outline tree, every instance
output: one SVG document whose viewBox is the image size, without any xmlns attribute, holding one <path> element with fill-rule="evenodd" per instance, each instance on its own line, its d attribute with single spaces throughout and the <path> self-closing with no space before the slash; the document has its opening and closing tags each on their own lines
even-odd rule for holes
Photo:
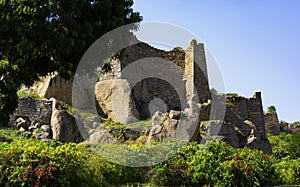
<svg viewBox="0 0 300 187">
<path fill-rule="evenodd" d="M 296 128 L 300 127 L 300 121 L 296 121 L 292 123 L 291 122 L 290 127 L 295 128 Z"/>
<path fill-rule="evenodd" d="M 276 112 L 276 110 L 275 106 L 271 105 L 273 106 L 269 106 L 267 110 L 267 113 L 271 113 L 271 114 Z"/>
<path fill-rule="evenodd" d="M 16 93 L 21 85 L 31 86 L 37 80 L 39 76 L 44 76 L 53 71 L 58 71 L 61 76 L 65 78 L 70 78 L 74 73 L 82 55 L 93 42 L 101 36 L 111 30 L 126 24 L 139 22 L 143 19 L 138 12 L 134 12 L 132 8 L 133 0 L 25 0 L 0 0 L 0 111 L 0 126 L 8 123 L 8 115 L 15 110 L 17 97 Z M 135 24 L 133 29 L 137 29 L 139 25 Z"/>
</svg>

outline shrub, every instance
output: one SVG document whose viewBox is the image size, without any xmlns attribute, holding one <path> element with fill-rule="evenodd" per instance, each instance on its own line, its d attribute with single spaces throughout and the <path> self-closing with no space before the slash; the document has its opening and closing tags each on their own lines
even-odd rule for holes
<svg viewBox="0 0 300 187">
<path fill-rule="evenodd" d="M 202 186 L 206 185 L 215 186 L 254 186 L 278 184 L 278 176 L 273 165 L 270 157 L 257 150 L 252 150 L 247 148 L 241 149 L 236 149 L 224 143 L 212 143 L 210 146 L 193 143 L 184 147 L 177 155 L 165 162 L 154 167 L 154 173 L 152 179 L 153 183 L 157 185 L 164 185 L 168 186 L 177 185 L 193 185 Z"/>
<path fill-rule="evenodd" d="M 288 156 L 292 159 L 296 159 L 300 157 L 300 134 L 295 134 L 291 135 L 291 134 L 282 133 L 278 136 L 271 136 L 270 135 L 269 140 L 272 146 L 273 154 L 277 159 L 281 159 Z"/>
<path fill-rule="evenodd" d="M 281 161 L 276 164 L 276 167 L 280 176 L 281 181 L 282 179 L 282 184 L 285 185 L 300 185 L 300 158 L 296 159 L 290 159 L 290 157 L 288 156 L 284 158 Z"/>
<path fill-rule="evenodd" d="M 57 186 L 58 184 L 61 186 L 67 186 L 84 181 L 85 176 L 84 172 L 86 156 L 75 144 L 71 143 L 64 144 L 52 142 L 50 143 L 39 140 L 20 138 L 10 143 L 1 143 L 0 152 L 0 172 L 1 176 L 0 181 L 1 186 L 9 185 L 14 186 Z"/>
</svg>

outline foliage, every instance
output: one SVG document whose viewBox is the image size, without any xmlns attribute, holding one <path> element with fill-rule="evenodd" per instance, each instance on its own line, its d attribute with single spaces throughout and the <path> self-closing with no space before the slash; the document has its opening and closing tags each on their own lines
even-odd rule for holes
<svg viewBox="0 0 300 187">
<path fill-rule="evenodd" d="M 215 88 L 211 88 L 210 90 L 211 94 L 218 95 L 219 93 Z"/>
<path fill-rule="evenodd" d="M 85 168 L 84 162 L 87 156 L 73 143 L 63 144 L 53 142 L 49 143 L 38 140 L 30 139 L 20 138 L 10 143 L 1 143 L 0 152 L 0 174 L 1 172 L 0 185 L 4 186 L 8 185 L 13 186 L 57 186 L 58 184 L 62 186 L 68 186 L 72 184 L 79 184 L 85 180 L 85 176 L 83 175 Z M 80 170 L 77 168 L 83 168 Z"/>
<path fill-rule="evenodd" d="M 269 140 L 272 146 L 273 155 L 278 159 L 281 159 L 288 156 L 292 159 L 296 159 L 300 157 L 300 134 L 292 134 L 294 135 L 282 133 L 278 136 L 271 136 L 270 135 Z"/>
<path fill-rule="evenodd" d="M 18 91 L 17 94 L 18 98 L 27 97 L 29 96 L 30 97 L 34 99 L 35 100 L 41 100 L 42 98 L 37 94 L 32 92 L 24 91 Z"/>
<path fill-rule="evenodd" d="M 137 168 L 127 167 L 115 164 L 106 160 L 91 147 L 85 144 L 81 144 L 52 142 L 44 142 L 40 140 L 32 139 L 19 138 L 9 144 L 7 143 L 0 143 L 0 186 L 83 186 L 104 186 L 146 181 L 146 176 L 147 168 Z"/>
<path fill-rule="evenodd" d="M 300 158 L 294 159 L 290 159 L 290 157 L 288 156 L 284 158 L 280 161 L 281 162 L 276 163 L 276 167 L 280 175 L 281 180 L 283 185 L 300 185 Z"/>
<path fill-rule="evenodd" d="M 279 124 L 280 124 L 281 127 L 288 127 L 289 125 L 289 123 L 283 120 L 281 120 Z"/>
<path fill-rule="evenodd" d="M 296 121 L 290 124 L 291 129 L 292 128 L 295 128 L 300 127 L 300 121 Z"/>
<path fill-rule="evenodd" d="M 208 147 L 194 143 L 186 146 L 174 157 L 166 162 L 160 164 L 155 167 L 155 173 L 153 177 L 153 182 L 158 185 L 194 185 L 201 186 L 205 185 L 218 186 L 250 186 L 271 185 L 279 182 L 275 169 L 270 159 L 270 157 L 257 150 L 253 150 L 245 148 L 243 149 L 235 149 L 224 143 L 214 143 Z"/>
<path fill-rule="evenodd" d="M 0 137 L 3 137 L 9 140 L 13 140 L 17 135 L 17 133 L 18 131 L 14 129 L 0 129 Z"/>
<path fill-rule="evenodd" d="M 103 123 L 103 124 L 107 130 L 114 135 L 114 137 L 121 141 L 122 142 L 126 141 L 126 139 L 124 135 L 124 129 L 127 127 L 137 127 L 144 130 L 144 132 L 149 131 L 151 130 L 152 124 L 151 120 L 146 120 L 138 121 L 133 123 L 123 124 L 119 122 L 115 122 L 109 119 L 102 119 Z M 139 138 L 137 137 L 131 137 L 130 140 Z"/>
<path fill-rule="evenodd" d="M 5 126 L 8 121 L 8 115 L 16 108 L 17 92 L 21 85 L 30 86 L 37 80 L 39 76 L 44 76 L 51 72 L 58 71 L 61 76 L 65 78 L 70 78 L 75 71 L 78 64 L 82 56 L 91 44 L 101 36 L 111 30 L 126 24 L 140 22 L 142 19 L 138 12 L 134 12 L 132 8 L 133 0 L 88 0 L 84 1 L 80 0 L 22 0 L 5 0 L 0 2 L 0 95 L 0 125 Z M 132 29 L 137 29 L 138 25 L 135 24 Z M 122 36 L 123 40 L 127 38 Z"/>
<path fill-rule="evenodd" d="M 119 146 L 113 144 L 96 147 L 84 143 L 76 144 L 72 143 L 46 142 L 32 138 L 28 139 L 19 137 L 14 139 L 12 143 L 0 143 L 0 186 L 120 186 L 124 185 L 151 186 L 257 186 L 284 185 L 300 185 L 300 160 L 299 156 L 291 154 L 296 151 L 288 149 L 284 152 L 287 156 L 282 156 L 277 159 L 269 155 L 264 154 L 260 151 L 247 148 L 240 149 L 234 148 L 224 143 L 208 142 L 205 144 L 190 143 L 184 146 L 177 152 L 178 146 L 178 142 L 169 141 L 157 148 L 158 142 L 154 143 L 150 146 L 146 146 L 142 144 L 134 144 Z M 283 151 L 276 148 L 283 145 L 288 148 L 291 143 L 296 143 L 298 136 L 290 135 L 281 134 L 279 137 L 270 137 L 274 152 Z M 176 155 L 166 161 L 150 167 L 129 167 L 117 164 L 113 161 L 133 166 L 138 166 L 140 161 L 144 160 L 148 160 L 154 164 L 157 162 L 157 157 L 164 159 L 171 150 L 176 151 L 171 153 Z"/>
<path fill-rule="evenodd" d="M 299 185 L 300 183 L 300 134 L 292 134 L 294 135 L 282 133 L 278 136 L 270 136 L 269 139 L 272 146 L 273 154 L 277 159 L 275 166 L 276 166 L 277 171 L 279 174 L 283 185 Z"/>
<path fill-rule="evenodd" d="M 240 96 L 236 93 L 226 93 L 226 96 L 231 97 L 235 97 Z"/>
<path fill-rule="evenodd" d="M 272 105 L 273 106 L 269 106 L 267 110 L 267 113 L 271 113 L 272 114 L 276 112 L 276 107 Z"/>
</svg>

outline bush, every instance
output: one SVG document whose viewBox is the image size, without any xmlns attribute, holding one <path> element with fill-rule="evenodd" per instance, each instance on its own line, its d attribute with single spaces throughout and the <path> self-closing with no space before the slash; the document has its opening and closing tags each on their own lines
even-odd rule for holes
<svg viewBox="0 0 300 187">
<path fill-rule="evenodd" d="M 85 181 L 85 163 L 86 157 L 84 153 L 80 150 L 76 144 L 72 143 L 63 144 L 52 142 L 50 143 L 39 140 L 20 138 L 10 143 L 1 143 L 0 152 L 0 172 L 1 176 L 0 181 L 0 185 L 3 186 L 7 185 L 12 186 L 68 186 L 74 184 L 80 184 L 80 182 Z"/>
<path fill-rule="evenodd" d="M 292 159 L 296 159 L 300 157 L 300 134 L 295 134 L 291 135 L 291 134 L 282 133 L 278 136 L 271 136 L 270 135 L 269 140 L 272 146 L 273 155 L 278 159 L 281 159 L 288 156 Z"/>
<path fill-rule="evenodd" d="M 151 180 L 151 182 L 159 186 L 169 186 L 188 185 L 192 183 L 192 177 L 191 173 L 192 171 L 188 169 L 188 164 L 186 163 L 190 162 L 194 154 L 202 148 L 204 148 L 204 146 L 196 143 L 189 143 L 191 144 L 185 146 L 173 157 L 166 161 L 155 166 L 154 166 L 153 170 L 153 174 Z"/>
<path fill-rule="evenodd" d="M 288 156 L 284 158 L 281 161 L 276 164 L 276 167 L 280 176 L 280 178 L 282 182 L 283 185 L 300 185 L 300 158 L 294 159 L 290 159 L 290 157 Z"/>
<path fill-rule="evenodd" d="M 278 176 L 275 170 L 275 168 L 269 156 L 264 154 L 260 151 L 246 148 L 242 149 L 236 149 L 224 143 L 213 143 L 208 147 L 194 143 L 192 143 L 184 147 L 176 156 L 169 160 L 154 167 L 154 174 L 152 180 L 156 185 L 165 185 L 170 186 L 177 185 L 193 185 L 202 186 L 206 185 L 215 186 L 252 186 L 271 185 L 279 183 Z"/>
</svg>

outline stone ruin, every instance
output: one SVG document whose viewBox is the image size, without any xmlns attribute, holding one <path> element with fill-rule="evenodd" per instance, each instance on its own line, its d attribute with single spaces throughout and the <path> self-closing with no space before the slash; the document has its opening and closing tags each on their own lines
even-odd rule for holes
<svg viewBox="0 0 300 187">
<path fill-rule="evenodd" d="M 123 123 L 128 123 L 152 117 L 152 124 L 153 126 L 148 135 L 148 143 L 152 140 L 159 140 L 170 137 L 180 137 L 185 140 L 192 141 L 202 141 L 211 138 L 217 141 L 224 141 L 235 147 L 242 147 L 246 146 L 254 148 L 260 149 L 267 153 L 271 153 L 271 147 L 266 135 L 262 101 L 260 92 L 256 92 L 252 98 L 246 98 L 239 96 L 231 96 L 226 98 L 224 105 L 226 105 L 225 118 L 221 118 L 217 116 L 212 116 L 211 110 L 215 107 L 211 102 L 213 95 L 216 99 L 226 97 L 222 94 L 215 96 L 211 93 L 209 89 L 206 60 L 205 55 L 204 45 L 193 40 L 187 49 L 175 48 L 170 51 L 160 50 L 142 42 L 125 49 L 123 58 L 120 60 L 110 60 L 114 71 L 99 75 L 99 81 L 95 84 L 87 82 L 82 89 L 84 91 L 76 101 L 82 103 L 79 105 L 83 109 L 89 106 L 89 101 L 96 99 L 96 103 L 99 114 L 105 114 L 113 120 L 119 121 Z M 130 89 L 130 83 L 126 80 L 122 74 L 122 70 L 133 62 L 148 57 L 155 57 L 173 62 L 180 68 L 183 73 L 177 78 L 183 82 L 183 86 L 179 88 L 175 88 L 166 81 L 155 77 L 147 78 L 140 81 Z M 72 91 L 73 79 L 69 80 L 64 80 L 58 75 L 51 75 L 51 77 L 44 78 L 31 89 L 45 98 L 54 97 L 67 103 L 72 104 Z M 199 110 L 201 114 L 194 119 L 200 121 L 194 129 L 196 133 L 184 135 L 183 131 L 188 132 L 187 127 L 183 128 L 183 124 L 186 125 L 186 119 L 182 119 L 184 113 L 193 113 L 193 110 Z M 169 114 L 177 114 L 167 117 L 162 117 L 165 112 Z M 112 97 L 112 92 L 116 93 L 114 100 Z M 163 119 L 158 123 L 153 119 Z M 184 95 L 185 97 L 181 99 L 179 95 Z M 177 117 L 179 112 L 182 117 Z M 176 91 L 183 91 L 180 94 Z M 117 100 L 117 104 L 112 102 Z M 117 108 L 112 105 L 117 105 Z"/>
</svg>

